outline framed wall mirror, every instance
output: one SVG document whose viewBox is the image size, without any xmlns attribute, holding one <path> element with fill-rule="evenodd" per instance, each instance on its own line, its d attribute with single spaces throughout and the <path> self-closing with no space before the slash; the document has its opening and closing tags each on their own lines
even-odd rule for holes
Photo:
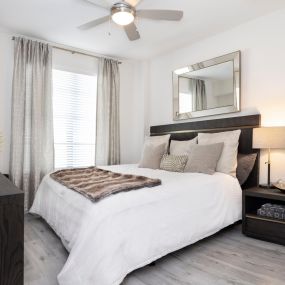
<svg viewBox="0 0 285 285">
<path fill-rule="evenodd" d="M 173 113 L 174 120 L 181 120 L 214 115 L 236 112 L 240 111 L 240 51 L 232 53 L 181 68 L 173 71 Z"/>
</svg>

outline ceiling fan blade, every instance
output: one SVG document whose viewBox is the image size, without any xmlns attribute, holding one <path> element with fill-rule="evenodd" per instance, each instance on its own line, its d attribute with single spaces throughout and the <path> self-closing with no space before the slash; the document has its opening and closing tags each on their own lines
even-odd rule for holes
<svg viewBox="0 0 285 285">
<path fill-rule="evenodd" d="M 133 23 L 130 24 L 125 26 L 124 25 L 124 29 L 130 41 L 134 41 L 139 39 L 140 37 L 140 35 L 135 24 Z"/>
<path fill-rule="evenodd" d="M 140 17 L 145 18 L 157 20 L 178 21 L 179 21 L 182 19 L 183 15 L 183 11 L 173 10 L 137 10 L 136 14 Z"/>
<path fill-rule="evenodd" d="M 126 2 L 132 6 L 134 7 L 138 5 L 140 1 L 141 2 L 143 0 L 125 0 L 125 2 Z"/>
<path fill-rule="evenodd" d="M 85 0 L 99 7 L 106 8 L 106 9 L 110 9 L 110 5 L 111 6 L 109 2 L 106 0 Z"/>
<path fill-rule="evenodd" d="M 103 17 L 86 23 L 78 27 L 78 29 L 83 30 L 85 30 L 90 29 L 99 25 L 108 21 L 109 21 L 110 17 L 109 15 L 104 17 Z"/>
</svg>

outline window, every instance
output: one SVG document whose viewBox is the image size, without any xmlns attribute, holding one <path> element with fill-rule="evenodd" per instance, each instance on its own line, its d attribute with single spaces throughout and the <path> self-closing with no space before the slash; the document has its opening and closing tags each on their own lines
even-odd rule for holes
<svg viewBox="0 0 285 285">
<path fill-rule="evenodd" d="M 95 75 L 88 75 L 53 69 L 53 95 L 54 129 L 55 168 L 90 166 L 95 164 L 95 145 L 96 123 L 96 105 L 97 79 Z"/>
<path fill-rule="evenodd" d="M 190 93 L 181 93 L 180 91 L 179 96 L 179 113 L 183 113 L 192 112 L 193 110 L 192 103 L 193 105 L 192 98 L 192 94 Z"/>
</svg>

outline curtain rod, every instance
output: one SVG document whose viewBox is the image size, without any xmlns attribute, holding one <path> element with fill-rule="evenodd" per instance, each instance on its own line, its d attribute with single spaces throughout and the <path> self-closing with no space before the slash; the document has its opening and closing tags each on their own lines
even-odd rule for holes
<svg viewBox="0 0 285 285">
<path fill-rule="evenodd" d="M 98 58 L 96 59 L 105 58 L 114 60 L 118 62 L 118 64 L 122 64 L 122 62 L 117 59 L 116 59 L 109 57 L 101 56 L 92 54 L 87 52 L 76 50 L 71 48 L 67 48 L 63 47 L 58 44 L 53 43 L 45 41 L 43 41 L 36 39 L 29 38 L 25 37 L 25 38 L 37 41 L 39 42 L 48 44 L 52 46 L 52 48 L 65 51 L 70 52 L 73 54 L 79 54 L 91 57 Z M 13 42 L 16 38 L 14 35 L 12 38 Z"/>
</svg>

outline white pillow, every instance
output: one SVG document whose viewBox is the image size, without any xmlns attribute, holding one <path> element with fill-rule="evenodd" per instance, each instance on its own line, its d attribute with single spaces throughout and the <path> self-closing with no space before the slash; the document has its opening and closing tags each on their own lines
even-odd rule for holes
<svg viewBox="0 0 285 285">
<path fill-rule="evenodd" d="M 241 130 L 237 130 L 233 131 L 224 132 L 216 133 L 198 133 L 198 144 L 204 145 L 209 144 L 219 143 L 223 142 L 224 144 L 223 150 L 217 165 L 216 171 L 231 175 L 231 176 L 236 177 L 237 159 L 239 140 Z"/>
<path fill-rule="evenodd" d="M 170 155 L 174 155 L 177 156 L 186 154 L 188 155 L 191 151 L 191 146 L 197 144 L 198 138 L 199 137 L 195 137 L 194 139 L 183 141 L 171 140 L 170 147 Z"/>
<path fill-rule="evenodd" d="M 145 137 L 145 141 L 144 144 L 151 144 L 155 146 L 162 145 L 160 144 L 165 144 L 165 149 L 167 153 L 168 149 L 170 136 L 170 134 L 166 134 L 168 135 L 154 136 L 149 136 Z"/>
</svg>

